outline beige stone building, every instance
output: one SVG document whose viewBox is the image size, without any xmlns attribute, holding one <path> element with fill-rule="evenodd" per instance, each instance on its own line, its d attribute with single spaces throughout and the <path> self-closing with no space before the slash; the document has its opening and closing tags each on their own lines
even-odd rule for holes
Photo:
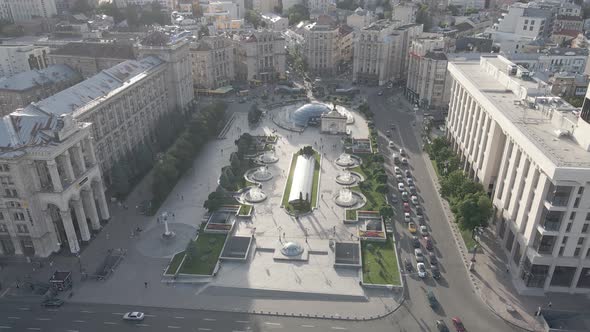
<svg viewBox="0 0 590 332">
<path fill-rule="evenodd" d="M 37 69 L 45 69 L 49 64 L 48 57 L 49 51 L 49 47 L 29 45 L 0 45 L 0 77 L 5 77 L 12 76 L 25 71 Z"/>
<path fill-rule="evenodd" d="M 302 50 L 302 54 L 307 63 L 309 71 L 317 75 L 325 74 L 330 75 L 334 75 L 337 71 L 340 56 L 339 43 L 340 36 L 339 29 L 335 21 L 330 17 L 326 15 L 321 15 L 315 22 L 305 25 L 303 32 L 304 41 Z"/>
<path fill-rule="evenodd" d="M 52 64 L 65 64 L 78 71 L 82 74 L 84 78 L 88 78 L 98 73 L 102 70 L 108 69 L 124 61 L 129 60 L 136 59 L 136 55 L 133 46 L 126 44 L 104 43 L 76 42 L 71 42 L 49 54 L 49 62 Z"/>
<path fill-rule="evenodd" d="M 81 75 L 67 65 L 52 65 L 45 69 L 23 72 L 13 76 L 0 80 L 0 116 L 6 115 L 29 104 L 50 96 L 71 86 L 81 81 L 82 79 Z"/>
<path fill-rule="evenodd" d="M 236 76 L 240 79 L 251 82 L 266 82 L 275 80 L 285 76 L 286 66 L 286 58 L 285 39 L 277 32 L 266 30 L 259 30 L 234 36 L 234 41 L 236 44 Z"/>
<path fill-rule="evenodd" d="M 230 39 L 224 36 L 218 36 L 214 37 L 204 37 L 196 43 L 191 44 L 191 50 L 192 76 L 194 87 L 198 89 L 214 89 L 229 85 L 235 78 L 235 46 Z"/>
</svg>

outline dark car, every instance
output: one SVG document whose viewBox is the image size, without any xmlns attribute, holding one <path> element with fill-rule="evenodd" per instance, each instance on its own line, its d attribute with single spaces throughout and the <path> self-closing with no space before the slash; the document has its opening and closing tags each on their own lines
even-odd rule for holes
<svg viewBox="0 0 590 332">
<path fill-rule="evenodd" d="M 436 322 L 436 326 L 439 332 L 449 332 L 449 330 L 445 323 L 441 320 L 437 320 Z"/>
<path fill-rule="evenodd" d="M 430 251 L 434 249 L 433 243 L 431 239 L 428 237 L 424 237 L 424 245 L 426 249 Z"/>
<path fill-rule="evenodd" d="M 391 198 L 390 200 L 392 204 L 398 203 L 399 200 L 398 199 L 397 195 L 393 194 L 391 194 Z"/>
<path fill-rule="evenodd" d="M 429 260 L 431 265 L 438 265 L 438 260 L 434 252 L 429 252 L 428 257 L 429 255 Z"/>
<path fill-rule="evenodd" d="M 411 177 L 411 171 L 407 169 L 404 171 L 406 177 L 409 177 L 407 178 Z"/>
<path fill-rule="evenodd" d="M 64 301 L 60 299 L 55 298 L 51 298 L 42 302 L 41 305 L 45 307 L 59 307 L 63 305 L 64 303 Z"/>
<path fill-rule="evenodd" d="M 438 266 L 439 265 L 432 265 L 431 263 L 430 269 L 431 267 L 431 272 L 434 279 L 439 279 L 441 277 L 440 270 Z"/>
<path fill-rule="evenodd" d="M 431 290 L 429 290 L 426 295 L 429 303 L 432 308 L 435 308 L 437 306 L 438 302 L 434 294 Z"/>
<path fill-rule="evenodd" d="M 404 261 L 404 264 L 406 271 L 412 271 L 413 267 L 411 260 L 410 260 L 406 258 Z"/>
<path fill-rule="evenodd" d="M 418 237 L 417 236 L 413 236 L 412 239 L 412 241 L 414 248 L 420 248 L 420 242 Z"/>
<path fill-rule="evenodd" d="M 458 317 L 453 317 L 452 320 L 454 326 L 457 332 L 466 332 L 466 330 L 460 318 Z"/>
<path fill-rule="evenodd" d="M 420 215 L 419 216 L 423 215 L 423 211 L 421 206 L 416 206 L 415 211 L 416 209 L 416 215 Z"/>
</svg>

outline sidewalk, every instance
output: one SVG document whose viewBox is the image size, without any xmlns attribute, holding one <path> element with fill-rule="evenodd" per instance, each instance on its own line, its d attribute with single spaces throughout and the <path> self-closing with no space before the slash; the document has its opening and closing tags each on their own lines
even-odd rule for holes
<svg viewBox="0 0 590 332">
<path fill-rule="evenodd" d="M 543 296 L 519 296 L 512 283 L 511 275 L 507 270 L 507 258 L 497 241 L 495 235 L 490 229 L 486 229 L 480 240 L 480 248 L 476 255 L 475 268 L 473 272 L 469 271 L 473 251 L 467 249 L 456 225 L 448 202 L 439 196 L 445 215 L 446 219 L 450 226 L 467 272 L 475 291 L 492 312 L 510 324 L 527 331 L 545 331 L 535 315 L 539 307 L 546 308 L 550 302 L 553 309 L 579 312 L 587 308 L 590 302 L 586 296 L 556 293 Z M 440 188 L 439 180 L 427 154 L 422 153 L 432 180 L 438 192 Z"/>
</svg>

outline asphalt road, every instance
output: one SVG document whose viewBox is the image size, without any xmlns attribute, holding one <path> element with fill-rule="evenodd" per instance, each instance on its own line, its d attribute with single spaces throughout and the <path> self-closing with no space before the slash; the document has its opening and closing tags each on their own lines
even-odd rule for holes
<svg viewBox="0 0 590 332">
<path fill-rule="evenodd" d="M 418 126 L 422 125 L 416 122 L 414 111 L 407 106 L 401 90 L 390 90 L 382 96 L 377 95 L 378 89 L 373 89 L 366 98 L 375 114 L 374 122 L 380 132 L 380 149 L 387 157 L 387 170 L 394 182 L 392 154 L 393 150 L 387 147 L 389 139 L 393 140 L 397 148 L 403 147 L 408 155 L 409 166 L 417 188 L 419 201 L 423 208 L 427 226 L 431 234 L 442 275 L 441 279 L 435 280 L 430 276 L 422 281 L 416 274 L 405 275 L 407 289 L 408 309 L 413 315 L 420 317 L 430 326 L 438 319 L 443 319 L 450 326 L 450 317 L 459 316 L 469 331 L 510 331 L 514 329 L 492 313 L 489 309 L 474 292 L 467 275 L 449 226 L 444 217 L 444 213 L 436 190 L 426 167 L 421 145 L 417 138 Z M 412 236 L 403 220 L 403 213 L 401 200 L 395 207 L 396 214 L 394 226 L 400 250 L 401 262 L 406 258 L 411 260 L 415 269 L 414 249 L 411 242 Z M 425 293 L 431 289 L 441 304 L 437 310 L 430 309 Z M 391 138 L 384 137 L 392 122 L 396 127 L 391 133 Z M 393 191 L 399 197 L 396 183 L 392 183 Z M 418 225 L 415 214 L 413 209 L 411 218 Z M 430 274 L 429 264 L 426 268 Z M 423 252 L 428 252 L 423 248 Z"/>
</svg>

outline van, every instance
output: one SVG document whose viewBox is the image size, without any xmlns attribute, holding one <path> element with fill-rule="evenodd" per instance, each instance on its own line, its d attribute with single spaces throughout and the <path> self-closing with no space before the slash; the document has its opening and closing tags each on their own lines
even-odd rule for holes
<svg viewBox="0 0 590 332">
<path fill-rule="evenodd" d="M 392 156 L 394 163 L 395 164 L 399 164 L 400 162 L 400 158 L 398 154 L 397 153 L 393 153 Z"/>
</svg>

